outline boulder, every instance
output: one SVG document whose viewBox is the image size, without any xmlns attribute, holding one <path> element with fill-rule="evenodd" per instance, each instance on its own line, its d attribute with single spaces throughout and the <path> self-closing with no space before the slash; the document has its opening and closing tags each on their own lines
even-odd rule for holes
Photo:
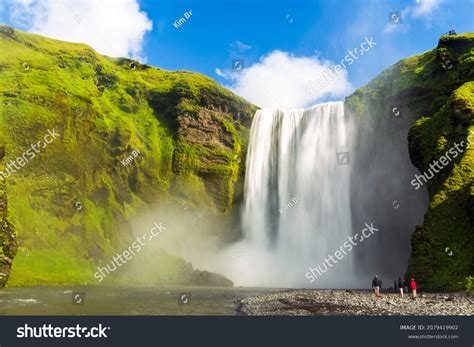
<svg viewBox="0 0 474 347">
<path fill-rule="evenodd" d="M 219 274 L 206 271 L 194 270 L 191 276 L 191 284 L 199 286 L 212 286 L 229 287 L 233 287 L 233 282 L 225 277 Z"/>
</svg>

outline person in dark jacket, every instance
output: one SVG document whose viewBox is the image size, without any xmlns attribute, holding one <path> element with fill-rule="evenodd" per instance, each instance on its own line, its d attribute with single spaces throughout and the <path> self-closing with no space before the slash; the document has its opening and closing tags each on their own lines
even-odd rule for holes
<svg viewBox="0 0 474 347">
<path fill-rule="evenodd" d="M 405 283 L 404 283 L 405 281 L 404 280 L 402 281 L 401 277 L 399 277 L 398 282 L 398 288 L 400 296 L 403 297 L 404 293 L 404 289 Z"/>
<path fill-rule="evenodd" d="M 377 275 L 376 274 L 372 282 L 372 289 L 374 290 L 374 294 L 378 297 L 380 296 L 380 290 L 382 285 L 382 281 L 380 279 L 379 280 Z"/>
</svg>

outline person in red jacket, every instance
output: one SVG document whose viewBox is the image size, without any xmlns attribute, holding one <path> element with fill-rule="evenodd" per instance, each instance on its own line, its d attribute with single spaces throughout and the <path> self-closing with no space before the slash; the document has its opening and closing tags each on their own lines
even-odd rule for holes
<svg viewBox="0 0 474 347">
<path fill-rule="evenodd" d="M 417 288 L 416 283 L 414 279 L 415 278 L 411 278 L 410 283 L 410 291 L 411 289 L 413 299 L 417 298 L 416 297 L 416 292 Z"/>
</svg>

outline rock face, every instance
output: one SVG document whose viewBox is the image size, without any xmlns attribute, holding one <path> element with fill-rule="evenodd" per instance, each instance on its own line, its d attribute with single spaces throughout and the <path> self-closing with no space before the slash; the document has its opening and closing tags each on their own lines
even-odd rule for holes
<svg viewBox="0 0 474 347">
<path fill-rule="evenodd" d="M 14 160 L 53 129 L 61 135 L 8 179 L 10 212 L 19 235 L 20 251 L 10 279 L 14 285 L 61 284 L 90 283 L 97 264 L 108 261 L 118 251 L 132 243 L 130 217 L 147 210 L 153 202 L 180 211 L 197 211 L 230 224 L 233 213 L 233 202 L 241 199 L 247 134 L 256 108 L 206 76 L 185 71 L 165 71 L 127 59 L 102 56 L 86 45 L 63 42 L 25 33 L 6 26 L 0 26 L 0 112 L 0 137 L 7 150 L 6 163 Z M 154 261 L 168 264 L 159 277 L 170 282 L 180 282 L 180 262 L 162 252 Z M 215 235 L 225 237 L 222 227 L 211 230 Z M 195 223 L 194 227 L 210 229 L 209 225 Z"/>
<path fill-rule="evenodd" d="M 17 251 L 17 241 L 15 229 L 9 220 L 7 198 L 4 179 L 0 176 L 0 288 L 3 288 L 6 284 L 10 275 L 10 271 L 12 263 Z M 0 163 L 3 158 L 5 153 L 4 147 L 0 147 Z"/>
<path fill-rule="evenodd" d="M 413 232 L 411 238 L 412 247 L 407 272 L 408 277 L 415 276 L 421 288 L 428 290 L 460 289 L 465 287 L 469 277 L 474 274 L 474 223 L 472 203 L 474 194 L 474 149 L 472 145 L 474 130 L 474 33 L 450 36 L 441 36 L 437 49 L 402 60 L 382 73 L 365 87 L 358 90 L 346 99 L 346 106 L 357 118 L 360 126 L 368 137 L 371 131 L 379 131 L 383 139 L 382 143 L 366 145 L 376 154 L 378 146 L 393 146 L 387 165 L 395 165 L 391 175 L 376 183 L 380 187 L 378 197 L 389 196 L 395 187 L 409 188 L 408 192 L 402 191 L 400 196 L 406 197 L 413 207 L 421 204 L 413 199 L 409 200 L 417 186 L 410 181 L 416 176 L 407 176 L 400 180 L 396 165 L 401 165 L 396 158 L 405 156 L 407 138 L 409 157 L 413 165 L 423 174 L 428 172 L 426 183 L 422 178 L 419 192 L 427 188 L 429 202 L 424 214 L 424 221 L 413 230 L 397 229 L 397 233 Z M 442 167 L 432 168 L 450 150 L 451 160 L 444 161 Z M 375 165 L 373 158 L 363 165 Z M 390 187 L 391 182 L 398 180 L 400 184 Z M 459 151 L 457 156 L 452 155 L 453 151 Z M 411 211 L 403 218 L 410 218 Z M 454 149 L 457 143 L 461 150 Z M 370 207 L 364 206 L 366 212 Z"/>
</svg>

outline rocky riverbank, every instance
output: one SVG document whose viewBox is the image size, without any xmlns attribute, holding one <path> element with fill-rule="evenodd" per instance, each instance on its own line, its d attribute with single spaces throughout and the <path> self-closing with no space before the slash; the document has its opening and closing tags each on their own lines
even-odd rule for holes
<svg viewBox="0 0 474 347">
<path fill-rule="evenodd" d="M 239 303 L 238 312 L 243 315 L 256 315 L 260 316 L 271 315 L 287 315 L 291 316 L 322 315 L 425 315 L 433 316 L 444 315 L 474 315 L 474 295 L 464 293 L 424 293 L 419 295 L 415 301 L 408 295 L 401 297 L 394 293 L 383 293 L 381 297 L 375 297 L 372 292 L 359 290 L 288 290 L 283 292 L 270 293 L 243 299 Z"/>
</svg>

